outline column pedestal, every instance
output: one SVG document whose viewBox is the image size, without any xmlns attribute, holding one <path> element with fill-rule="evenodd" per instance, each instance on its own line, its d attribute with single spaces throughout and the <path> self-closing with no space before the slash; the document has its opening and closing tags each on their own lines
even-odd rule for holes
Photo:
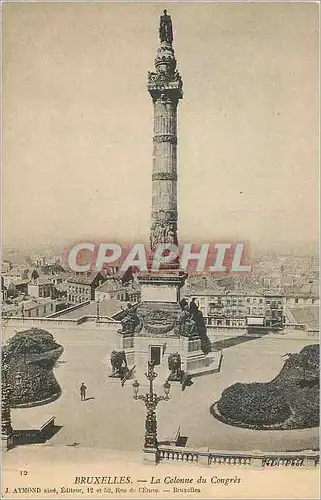
<svg viewBox="0 0 321 500">
<path fill-rule="evenodd" d="M 153 272 L 140 273 L 138 276 L 138 280 L 141 286 L 141 302 L 154 302 L 177 303 L 180 301 L 180 288 L 184 285 L 187 275 L 183 272 L 172 270 L 164 270 L 159 273 Z"/>
</svg>

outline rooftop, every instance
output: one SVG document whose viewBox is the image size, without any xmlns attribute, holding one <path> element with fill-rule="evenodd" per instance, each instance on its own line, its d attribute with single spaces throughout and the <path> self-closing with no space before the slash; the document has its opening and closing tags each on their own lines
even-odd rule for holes
<svg viewBox="0 0 321 500">
<path fill-rule="evenodd" d="M 27 311 L 33 309 L 38 306 L 45 304 L 57 302 L 55 300 L 48 298 L 41 298 L 43 299 L 21 301 L 11 304 L 2 304 L 2 312 L 6 313 L 11 311 L 24 309 L 24 311 Z"/>
<path fill-rule="evenodd" d="M 43 285 L 50 284 L 52 283 L 48 276 L 44 276 L 37 278 L 37 279 L 30 282 L 30 285 Z"/>
<path fill-rule="evenodd" d="M 96 291 L 102 292 L 106 292 L 106 293 L 119 290 L 122 288 L 122 284 L 119 281 L 112 278 L 108 278 L 107 280 L 96 288 Z"/>
<path fill-rule="evenodd" d="M 68 279 L 68 282 L 73 283 L 84 284 L 91 285 L 98 276 L 101 276 L 102 279 L 104 279 L 101 273 L 97 272 L 96 273 L 92 273 L 87 275 L 86 273 L 83 273 L 79 275 L 70 276 Z"/>
<path fill-rule="evenodd" d="M 316 284 L 312 283 L 312 284 L 308 286 L 308 285 L 302 287 L 298 286 L 287 286 L 283 287 L 283 293 L 285 296 L 289 296 L 310 297 L 319 297 L 318 284 Z"/>
</svg>

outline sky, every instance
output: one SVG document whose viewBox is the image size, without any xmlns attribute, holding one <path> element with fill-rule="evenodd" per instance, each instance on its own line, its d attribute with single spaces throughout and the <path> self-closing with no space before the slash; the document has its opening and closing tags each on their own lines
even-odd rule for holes
<svg viewBox="0 0 321 500">
<path fill-rule="evenodd" d="M 66 244 L 72 241 L 146 241 L 149 235 L 151 203 L 153 104 L 146 87 L 148 70 L 153 70 L 158 40 L 159 17 L 164 7 L 172 17 L 174 32 L 174 47 L 184 85 L 184 99 L 180 101 L 178 113 L 179 235 L 181 241 L 246 241 L 250 246 L 284 250 L 314 248 L 318 237 L 318 3 L 63 3 L 9 3 L 3 5 L 3 235 L 5 246 L 25 248 L 46 244 Z"/>
</svg>

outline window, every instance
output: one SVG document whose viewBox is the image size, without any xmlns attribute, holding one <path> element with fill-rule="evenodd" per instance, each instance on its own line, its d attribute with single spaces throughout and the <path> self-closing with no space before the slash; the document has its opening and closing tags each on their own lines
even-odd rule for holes
<svg viewBox="0 0 321 500">
<path fill-rule="evenodd" d="M 261 304 L 263 303 L 263 299 L 261 297 L 259 300 L 260 305 Z"/>
<path fill-rule="evenodd" d="M 215 314 L 215 306 L 214 304 L 210 304 L 209 307 L 209 311 L 207 312 L 211 315 Z"/>
<path fill-rule="evenodd" d="M 247 298 L 247 303 L 250 303 L 251 301 L 251 299 L 249 298 Z"/>
</svg>

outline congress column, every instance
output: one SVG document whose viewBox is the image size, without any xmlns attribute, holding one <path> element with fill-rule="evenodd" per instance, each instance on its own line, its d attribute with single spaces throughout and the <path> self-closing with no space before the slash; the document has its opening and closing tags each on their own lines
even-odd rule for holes
<svg viewBox="0 0 321 500">
<path fill-rule="evenodd" d="M 152 220 L 150 238 L 150 245 L 152 252 L 158 243 L 172 243 L 177 245 L 177 223 L 178 219 L 177 204 L 177 112 L 178 100 L 183 98 L 182 85 L 182 80 L 176 68 L 176 60 L 173 45 L 173 35 L 171 18 L 165 10 L 160 19 L 160 26 L 159 30 L 160 42 L 155 61 L 155 72 L 148 72 L 148 90 L 153 100 L 154 108 L 153 166 L 152 185 Z"/>
</svg>

